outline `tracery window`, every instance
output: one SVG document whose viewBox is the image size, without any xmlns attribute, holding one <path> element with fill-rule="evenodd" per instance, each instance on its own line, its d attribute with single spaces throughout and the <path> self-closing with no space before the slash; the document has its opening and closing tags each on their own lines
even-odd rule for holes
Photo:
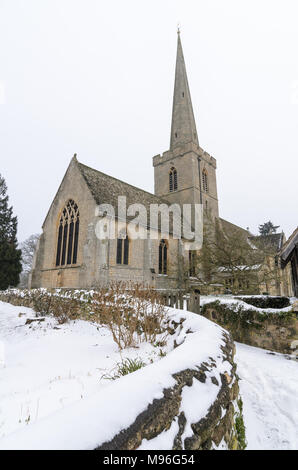
<svg viewBox="0 0 298 470">
<path fill-rule="evenodd" d="M 56 266 L 61 266 L 75 264 L 77 263 L 78 244 L 79 234 L 79 212 L 77 204 L 72 200 L 70 199 L 62 211 L 60 218 L 58 232 L 57 248 L 56 257 Z"/>
<path fill-rule="evenodd" d="M 173 167 L 172 167 L 169 174 L 169 188 L 170 192 L 176 191 L 178 188 L 178 183 L 177 170 Z"/>
<path fill-rule="evenodd" d="M 160 242 L 159 247 L 159 274 L 167 274 L 167 245 L 164 239 L 163 238 Z"/>
</svg>

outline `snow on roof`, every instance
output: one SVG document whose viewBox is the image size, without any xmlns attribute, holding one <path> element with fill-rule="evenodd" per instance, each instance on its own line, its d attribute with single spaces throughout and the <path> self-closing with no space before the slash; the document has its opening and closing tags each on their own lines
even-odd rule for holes
<svg viewBox="0 0 298 470">
<path fill-rule="evenodd" d="M 231 272 L 235 270 L 244 271 L 248 271 L 257 270 L 261 268 L 261 264 L 256 264 L 251 266 L 243 265 L 233 266 L 232 268 L 230 267 L 225 267 L 223 266 L 218 268 L 218 271 L 221 272 Z"/>
</svg>

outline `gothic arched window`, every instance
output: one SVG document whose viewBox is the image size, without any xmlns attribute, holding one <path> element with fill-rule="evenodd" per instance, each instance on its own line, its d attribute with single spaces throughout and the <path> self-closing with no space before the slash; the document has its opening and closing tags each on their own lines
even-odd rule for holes
<svg viewBox="0 0 298 470">
<path fill-rule="evenodd" d="M 203 169 L 202 175 L 202 179 L 203 189 L 205 192 L 208 192 L 208 174 L 206 170 L 207 169 Z"/>
<path fill-rule="evenodd" d="M 56 266 L 61 266 L 75 264 L 77 263 L 78 242 L 79 234 L 79 212 L 77 204 L 73 200 L 69 200 L 63 210 L 60 218 L 58 232 L 57 248 L 56 259 Z"/>
<path fill-rule="evenodd" d="M 122 238 L 122 237 L 117 239 L 117 251 L 116 260 L 117 264 L 119 264 L 128 265 L 129 255 L 129 240 L 128 236 L 127 236 Z"/>
<path fill-rule="evenodd" d="M 169 191 L 172 192 L 177 190 L 178 189 L 178 185 L 177 170 L 173 167 L 172 167 L 169 173 Z"/>
<path fill-rule="evenodd" d="M 165 240 L 162 239 L 160 242 L 159 247 L 159 274 L 167 274 L 167 245 L 165 241 Z"/>
</svg>

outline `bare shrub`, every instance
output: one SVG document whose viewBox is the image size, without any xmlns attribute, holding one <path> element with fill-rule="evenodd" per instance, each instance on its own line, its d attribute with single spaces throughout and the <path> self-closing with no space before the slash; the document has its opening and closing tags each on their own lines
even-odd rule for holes
<svg viewBox="0 0 298 470">
<path fill-rule="evenodd" d="M 94 318 L 107 326 L 111 332 L 113 338 L 120 350 L 129 347 L 136 347 L 141 341 L 155 342 L 158 335 L 167 334 L 166 321 L 166 309 L 160 297 L 151 289 L 140 284 L 118 282 L 110 284 L 109 288 L 101 289 L 94 293 L 93 300 Z"/>
<path fill-rule="evenodd" d="M 118 282 L 110 285 L 108 289 L 99 289 L 99 291 L 94 294 L 93 299 L 94 303 L 93 307 L 96 318 L 107 326 L 111 332 L 113 339 L 121 350 L 128 347 L 135 347 L 137 344 L 137 337 L 136 333 L 138 328 L 138 319 L 134 311 L 131 299 L 128 294 L 125 283 Z"/>
<path fill-rule="evenodd" d="M 34 311 L 40 315 L 47 315 L 52 314 L 57 320 L 59 324 L 64 323 L 71 319 L 74 319 L 79 317 L 83 309 L 80 304 L 82 303 L 72 295 L 69 294 L 66 296 L 60 291 L 41 289 L 31 290 L 31 299 Z"/>
<path fill-rule="evenodd" d="M 166 323 L 167 317 L 166 312 L 166 308 L 160 295 L 150 287 L 145 287 L 140 284 L 135 284 L 130 291 L 136 314 L 140 321 L 139 327 L 141 331 L 140 332 L 143 336 L 145 341 L 152 343 L 156 342 L 156 336 L 166 332 Z"/>
<path fill-rule="evenodd" d="M 31 298 L 34 311 L 42 315 L 47 315 L 51 312 L 50 311 L 52 301 L 52 297 L 51 292 L 44 289 L 38 289 L 31 291 Z"/>
<path fill-rule="evenodd" d="M 70 320 L 74 320 L 80 316 L 80 305 L 77 299 L 67 297 L 63 297 L 58 295 L 52 295 L 51 305 L 50 306 L 50 310 L 53 315 L 57 320 L 59 324 L 63 324 Z"/>
<path fill-rule="evenodd" d="M 14 297 L 20 299 L 21 305 L 26 301 L 30 304 L 38 315 L 45 315 L 52 314 L 60 324 L 79 318 L 106 325 L 111 332 L 113 338 L 120 350 L 129 347 L 137 347 L 139 343 L 146 341 L 152 343 L 165 344 L 169 326 L 166 313 L 167 309 L 161 296 L 151 288 L 141 284 L 120 282 L 115 282 L 106 287 L 101 287 L 93 291 L 61 289 L 34 289 L 30 291 L 14 291 Z"/>
</svg>

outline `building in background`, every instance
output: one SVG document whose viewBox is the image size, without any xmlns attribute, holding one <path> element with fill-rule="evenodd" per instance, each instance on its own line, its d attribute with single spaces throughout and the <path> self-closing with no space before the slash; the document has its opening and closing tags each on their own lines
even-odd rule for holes
<svg viewBox="0 0 298 470">
<path fill-rule="evenodd" d="M 298 226 L 289 238 L 280 249 L 279 254 L 281 263 L 281 267 L 285 272 L 290 271 L 290 273 L 292 284 L 292 295 L 298 297 Z"/>
<path fill-rule="evenodd" d="M 128 205 L 138 203 L 143 204 L 149 213 L 151 204 L 178 204 L 181 208 L 185 204 L 201 204 L 206 214 L 228 231 L 235 228 L 248 238 L 248 232 L 220 218 L 217 189 L 216 172 L 216 159 L 200 147 L 186 71 L 179 30 L 178 37 L 170 143 L 170 149 L 162 154 L 153 157 L 155 194 L 149 193 L 80 163 L 74 155 L 72 159 L 45 219 L 35 258 L 30 280 L 30 287 L 52 287 L 91 288 L 107 284 L 112 281 L 131 281 L 149 284 L 158 289 L 184 288 L 199 279 L 196 270 L 196 252 L 185 251 L 185 239 L 176 239 L 173 232 L 163 233 L 161 226 L 153 227 L 156 232 L 156 239 L 132 239 L 117 211 L 118 196 L 126 196 Z M 115 209 L 115 226 L 124 232 L 118 239 L 99 239 L 96 235 L 96 225 L 98 221 L 96 210 L 99 204 L 111 204 Z M 147 231 L 153 228 L 148 225 L 143 229 Z"/>
</svg>

